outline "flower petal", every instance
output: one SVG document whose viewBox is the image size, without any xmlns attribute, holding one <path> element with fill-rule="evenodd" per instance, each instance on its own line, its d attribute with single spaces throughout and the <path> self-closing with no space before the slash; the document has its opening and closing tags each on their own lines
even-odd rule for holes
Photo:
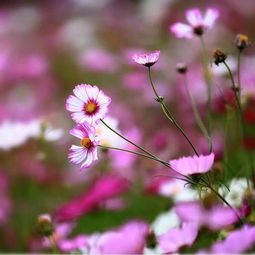
<svg viewBox="0 0 255 255">
<path fill-rule="evenodd" d="M 178 38 L 192 38 L 193 36 L 193 30 L 191 26 L 181 23 L 177 23 L 173 24 L 173 25 L 169 27 L 170 31 Z"/>
<path fill-rule="evenodd" d="M 191 9 L 186 12 L 186 18 L 188 21 L 193 27 L 203 25 L 203 20 L 200 10 L 196 8 L 192 9 Z"/>
<path fill-rule="evenodd" d="M 203 23 L 204 25 L 205 26 L 209 28 L 211 28 L 214 24 L 216 20 L 219 16 L 219 11 L 216 9 L 209 8 L 206 12 Z"/>
<path fill-rule="evenodd" d="M 66 103 L 66 108 L 67 110 L 72 112 L 81 111 L 83 109 L 84 103 L 85 102 L 83 102 L 78 98 L 72 95 L 71 95 L 67 98 Z"/>
</svg>

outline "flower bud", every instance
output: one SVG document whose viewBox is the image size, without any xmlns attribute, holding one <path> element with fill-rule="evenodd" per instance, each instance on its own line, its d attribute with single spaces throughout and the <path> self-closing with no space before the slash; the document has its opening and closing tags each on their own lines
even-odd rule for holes
<svg viewBox="0 0 255 255">
<path fill-rule="evenodd" d="M 178 63 L 176 66 L 176 68 L 177 72 L 181 74 L 185 74 L 187 71 L 187 67 L 185 63 Z"/>
<path fill-rule="evenodd" d="M 47 236 L 48 237 L 52 235 L 53 233 L 53 228 L 51 216 L 48 214 L 42 214 L 38 216 L 37 221 L 38 228 L 40 232 L 43 236 Z"/>
<path fill-rule="evenodd" d="M 223 63 L 226 59 L 227 57 L 225 53 L 219 49 L 216 49 L 213 53 L 213 60 L 214 62 L 218 67 L 219 63 Z"/>
<path fill-rule="evenodd" d="M 238 34 L 236 37 L 234 42 L 236 46 L 240 51 L 243 50 L 251 45 L 251 41 L 250 43 L 248 36 L 242 34 Z"/>
</svg>

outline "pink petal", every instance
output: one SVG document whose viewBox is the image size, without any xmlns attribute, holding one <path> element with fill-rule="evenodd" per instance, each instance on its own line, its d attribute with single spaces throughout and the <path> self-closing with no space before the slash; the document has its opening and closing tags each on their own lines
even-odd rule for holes
<svg viewBox="0 0 255 255">
<path fill-rule="evenodd" d="M 68 155 L 69 158 L 71 163 L 78 164 L 80 163 L 86 158 L 87 154 L 87 150 L 84 148 L 80 146 L 78 146 L 72 145 L 70 149 L 70 153 Z"/>
<path fill-rule="evenodd" d="M 219 16 L 219 11 L 217 9 L 213 9 L 211 8 L 207 10 L 205 15 L 203 23 L 204 25 L 205 26 L 209 28 L 211 28 L 214 24 L 216 20 Z"/>
<path fill-rule="evenodd" d="M 93 86 L 89 85 L 90 84 L 81 84 L 76 86 L 75 87 L 73 91 L 73 92 L 75 95 L 77 97 L 84 102 L 88 100 L 89 98 L 89 94 L 88 96 L 87 89 Z"/>
<path fill-rule="evenodd" d="M 186 12 L 186 18 L 190 24 L 194 27 L 198 26 L 203 25 L 203 20 L 200 10 L 196 8 L 192 9 L 191 9 Z"/>
<path fill-rule="evenodd" d="M 173 24 L 173 25 L 169 27 L 170 31 L 178 38 L 192 38 L 193 36 L 193 30 L 191 26 L 181 23 L 177 23 Z"/>
<path fill-rule="evenodd" d="M 84 103 L 85 102 L 83 102 L 78 98 L 72 95 L 71 95 L 67 98 L 66 103 L 66 108 L 67 110 L 72 112 L 81 111 L 83 109 Z"/>
</svg>

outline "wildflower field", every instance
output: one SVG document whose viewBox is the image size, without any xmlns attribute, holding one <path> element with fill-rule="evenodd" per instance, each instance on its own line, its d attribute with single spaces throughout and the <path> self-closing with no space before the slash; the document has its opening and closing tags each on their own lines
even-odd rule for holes
<svg viewBox="0 0 255 255">
<path fill-rule="evenodd" d="M 232 254 L 255 253 L 255 59 L 254 0 L 188 0 L 43 0 L 2 0 L 0 4 L 0 232 L 0 253 L 99 254 Z"/>
</svg>

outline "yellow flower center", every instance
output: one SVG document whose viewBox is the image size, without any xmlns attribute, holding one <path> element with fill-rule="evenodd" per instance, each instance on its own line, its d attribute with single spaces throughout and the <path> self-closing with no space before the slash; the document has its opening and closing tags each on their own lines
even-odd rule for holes
<svg viewBox="0 0 255 255">
<path fill-rule="evenodd" d="M 80 142 L 81 146 L 82 146 L 88 149 L 92 146 L 92 141 L 88 138 L 83 138 L 83 140 L 82 138 Z"/>
<path fill-rule="evenodd" d="M 238 35 L 238 39 L 242 41 L 248 41 L 248 36 L 244 35 Z"/>
<path fill-rule="evenodd" d="M 90 102 L 86 104 L 84 108 L 85 112 L 91 114 L 95 113 L 98 107 L 96 103 L 94 102 Z"/>
</svg>

